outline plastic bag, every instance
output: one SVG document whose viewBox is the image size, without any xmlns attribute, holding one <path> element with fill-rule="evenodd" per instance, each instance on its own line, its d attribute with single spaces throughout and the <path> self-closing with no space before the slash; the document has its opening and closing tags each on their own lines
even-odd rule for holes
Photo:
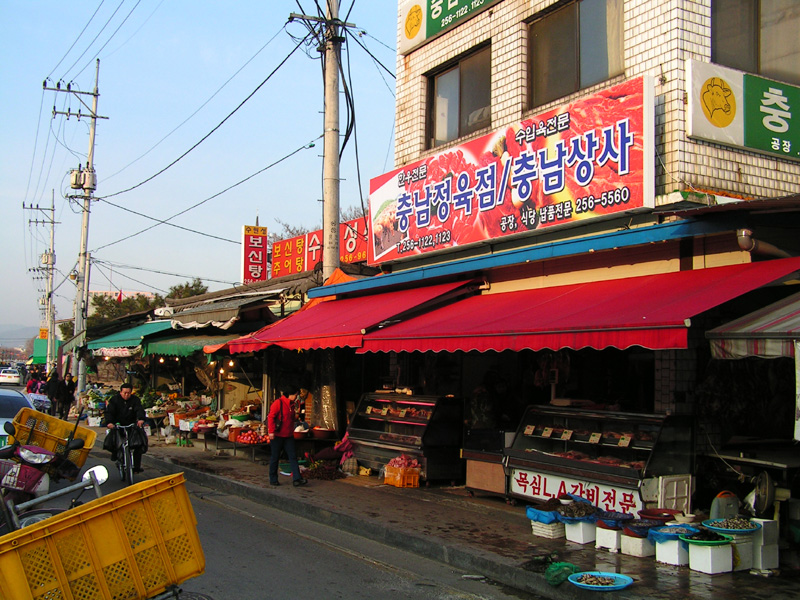
<svg viewBox="0 0 800 600">
<path fill-rule="evenodd" d="M 533 521 L 545 524 L 550 524 L 558 520 L 558 514 L 554 511 L 542 511 L 530 506 L 528 506 L 526 510 L 527 517 L 532 521 Z"/>
<path fill-rule="evenodd" d="M 545 570 L 545 577 L 548 583 L 553 586 L 557 586 L 566 581 L 571 574 L 580 572 L 580 569 L 575 565 L 571 563 L 561 562 L 553 563 Z"/>
<path fill-rule="evenodd" d="M 656 527 L 650 528 L 647 533 L 647 539 L 654 543 L 660 543 L 673 540 L 677 540 L 681 534 L 683 534 L 690 535 L 699 531 L 697 528 L 686 525 L 670 525 L 672 526 Z M 687 534 L 687 529 L 690 533 Z"/>
</svg>

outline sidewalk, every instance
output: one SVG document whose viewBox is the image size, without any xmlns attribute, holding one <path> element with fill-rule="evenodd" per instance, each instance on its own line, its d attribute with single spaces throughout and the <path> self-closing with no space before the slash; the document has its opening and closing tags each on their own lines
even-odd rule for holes
<svg viewBox="0 0 800 600">
<path fill-rule="evenodd" d="M 781 568 L 779 574 L 767 577 L 745 571 L 712 575 L 655 562 L 654 557 L 640 558 L 595 549 L 593 544 L 581 545 L 561 539 L 551 540 L 533 536 L 523 502 L 513 507 L 500 498 L 477 495 L 473 497 L 462 487 L 443 487 L 397 488 L 381 484 L 376 477 L 354 476 L 333 481 L 310 480 L 307 486 L 295 488 L 288 477 L 280 477 L 281 485 L 275 489 L 268 486 L 267 466 L 268 454 L 257 453 L 255 462 L 250 460 L 250 453 L 238 452 L 234 459 L 231 449 L 216 457 L 211 442 L 205 451 L 202 440 L 194 440 L 194 447 L 179 447 L 151 438 L 150 450 L 143 457 L 143 466 L 168 473 L 183 471 L 187 480 L 248 499 L 448 564 L 472 574 L 481 575 L 506 585 L 547 598 L 587 598 L 593 595 L 566 582 L 554 588 L 545 581 L 544 570 L 550 559 L 573 563 L 581 569 L 624 573 L 633 578 L 634 584 L 613 596 L 621 598 L 741 599 L 745 598 L 778 600 L 800 597 L 800 569 L 795 552 L 781 550 Z M 102 429 L 96 429 L 99 435 L 93 451 L 102 452 Z"/>
</svg>

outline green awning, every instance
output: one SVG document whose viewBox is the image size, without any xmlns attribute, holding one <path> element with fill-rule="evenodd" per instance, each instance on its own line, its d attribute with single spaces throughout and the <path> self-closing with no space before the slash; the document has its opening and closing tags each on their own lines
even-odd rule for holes
<svg viewBox="0 0 800 600">
<path fill-rule="evenodd" d="M 91 341 L 87 345 L 88 350 L 97 350 L 103 348 L 132 348 L 140 345 L 145 337 L 171 328 L 171 320 L 163 320 L 149 322 Z"/>
<path fill-rule="evenodd" d="M 241 337 L 241 334 L 229 334 L 227 335 L 196 335 L 178 336 L 149 340 L 143 343 L 143 356 L 156 355 L 186 357 L 198 351 L 202 351 L 205 346 L 223 344 L 233 339 Z"/>
<path fill-rule="evenodd" d="M 35 338 L 34 340 L 33 353 L 30 358 L 30 360 L 27 364 L 37 365 L 46 364 L 47 354 L 47 344 L 48 340 L 46 339 Z M 63 340 L 55 340 L 55 349 L 57 353 L 59 347 L 63 344 Z"/>
</svg>

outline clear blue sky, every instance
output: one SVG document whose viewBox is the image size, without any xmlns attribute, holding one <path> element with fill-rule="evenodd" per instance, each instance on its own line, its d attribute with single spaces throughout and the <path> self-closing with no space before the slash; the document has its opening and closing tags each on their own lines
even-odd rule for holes
<svg viewBox="0 0 800 600">
<path fill-rule="evenodd" d="M 42 91 L 43 80 L 71 82 L 80 90 L 93 90 L 96 57 L 100 59 L 98 113 L 108 119 L 98 120 L 95 153 L 98 186 L 96 196 L 145 215 L 165 219 L 199 202 L 208 201 L 171 221 L 177 225 L 238 242 L 242 225 L 256 222 L 278 232 L 278 221 L 297 227 L 316 228 L 321 224 L 322 115 L 323 99 L 321 64 L 314 45 L 303 45 L 258 89 L 308 31 L 301 22 L 286 23 L 300 9 L 294 0 L 238 0 L 231 2 L 200 0 L 6 0 L 0 4 L 0 55 L 3 61 L 0 95 L 2 118 L 0 209 L 3 257 L 0 263 L 0 324 L 40 325 L 39 299 L 45 283 L 33 281 L 28 272 L 48 246 L 49 229 L 27 223 L 38 216 L 21 208 L 23 203 L 49 207 L 55 193 L 58 319 L 71 317 L 75 285 L 63 281 L 78 259 L 81 217 L 78 204 L 64 198 L 69 191 L 69 171 L 85 161 L 89 143 L 89 120 L 52 118 L 52 109 L 77 111 L 80 105 L 75 95 Z M 162 291 L 197 275 L 214 291 L 241 279 L 239 245 L 163 225 L 119 243 L 112 243 L 155 223 L 103 201 L 92 203 L 88 246 L 100 264 L 92 269 L 91 290 Z M 357 43 L 348 40 L 350 83 L 354 93 L 362 192 L 366 203 L 370 178 L 393 168 L 394 80 Z M 391 0 L 341 0 L 340 16 L 357 25 L 358 38 L 382 65 L 394 73 L 397 3 Z M 341 208 L 360 204 L 353 138 L 342 157 Z M 164 173 L 126 193 L 169 165 L 216 128 L 205 141 Z M 312 141 L 317 144 L 258 174 L 253 175 Z M 299 0 L 306 14 L 318 13 L 314 0 Z M 219 124 L 253 93 L 252 97 L 223 123 Z M 247 182 L 222 192 L 252 175 Z"/>
</svg>

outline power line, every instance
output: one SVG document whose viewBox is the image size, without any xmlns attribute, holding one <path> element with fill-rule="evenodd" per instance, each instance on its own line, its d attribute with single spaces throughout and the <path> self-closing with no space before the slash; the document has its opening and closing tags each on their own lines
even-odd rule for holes
<svg viewBox="0 0 800 600">
<path fill-rule="evenodd" d="M 74 77 L 78 76 L 87 68 L 91 65 L 94 60 L 98 57 L 100 53 L 116 35 L 131 15 L 136 9 L 142 0 L 137 0 L 136 4 L 133 7 L 125 17 L 115 31 L 113 32 L 109 38 L 100 48 L 85 66 L 81 70 L 76 73 Z"/>
<path fill-rule="evenodd" d="M 109 18 L 94 38 L 83 52 L 67 70 L 60 80 L 66 80 L 68 74 L 76 65 L 83 57 L 89 49 L 99 37 L 122 6 L 125 0 L 122 0 Z"/>
<path fill-rule="evenodd" d="M 139 183 L 129 188 L 104 196 L 104 198 L 114 197 L 133 190 L 147 183 L 163 173 L 176 164 L 195 149 L 215 132 L 247 102 L 256 94 L 277 71 L 281 68 L 308 37 L 308 34 L 278 65 L 245 99 L 218 124 L 207 134 L 180 156 L 158 172 Z"/>
<path fill-rule="evenodd" d="M 203 281 L 207 281 L 226 284 L 233 286 L 235 282 L 225 280 L 221 280 L 193 275 L 180 274 L 131 265 L 127 265 L 119 263 L 115 263 L 110 261 L 103 261 L 95 259 L 91 259 L 93 263 L 102 265 L 116 269 L 126 269 L 135 270 L 176 277 L 192 279 L 199 279 Z"/>
<path fill-rule="evenodd" d="M 55 66 L 48 75 L 46 79 L 50 79 L 53 73 L 61 64 L 75 46 L 95 17 L 104 3 L 105 0 L 101 0 L 101 1 L 97 8 L 75 40 L 69 48 L 64 55 Z"/>
</svg>

